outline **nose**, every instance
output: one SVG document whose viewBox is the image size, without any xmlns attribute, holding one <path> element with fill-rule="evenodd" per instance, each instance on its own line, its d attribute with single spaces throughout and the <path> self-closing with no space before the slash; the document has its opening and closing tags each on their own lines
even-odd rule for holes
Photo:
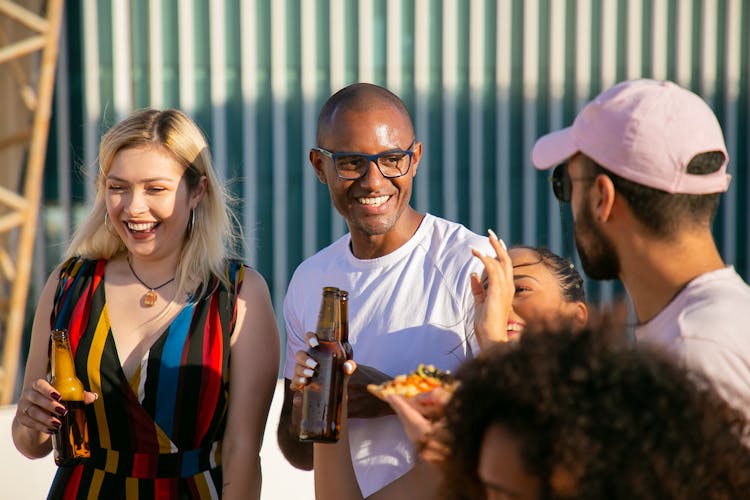
<svg viewBox="0 0 750 500">
<path fill-rule="evenodd" d="M 135 215 L 144 213 L 148 211 L 148 208 L 143 191 L 139 190 L 134 190 L 125 204 L 125 210 L 128 214 Z"/>
<path fill-rule="evenodd" d="M 382 175 L 376 162 L 370 161 L 368 165 L 368 169 L 365 173 L 359 180 L 362 186 L 374 190 L 384 183 L 388 182 L 388 179 Z"/>
</svg>

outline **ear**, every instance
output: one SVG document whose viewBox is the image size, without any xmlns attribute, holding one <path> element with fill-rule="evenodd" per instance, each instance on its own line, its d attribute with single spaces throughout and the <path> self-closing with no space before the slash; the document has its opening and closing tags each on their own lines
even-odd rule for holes
<svg viewBox="0 0 750 500">
<path fill-rule="evenodd" d="M 614 185 L 611 179 L 607 175 L 601 174 L 595 178 L 593 188 L 593 195 L 589 197 L 590 202 L 592 206 L 590 207 L 597 220 L 601 222 L 607 222 L 610 218 L 615 201 L 616 193 Z"/>
<path fill-rule="evenodd" d="M 208 182 L 206 176 L 201 176 L 199 182 L 195 188 L 192 192 L 190 196 L 191 208 L 195 208 L 199 203 L 205 195 L 207 191 Z"/>
<path fill-rule="evenodd" d="M 576 302 L 571 305 L 574 307 L 573 316 L 575 324 L 580 328 L 584 328 L 588 320 L 588 308 L 584 302 Z"/>
<path fill-rule="evenodd" d="M 322 154 L 312 148 L 309 153 L 309 160 L 319 180 L 323 184 L 327 184 L 327 179 L 323 164 L 324 158 Z"/>
<path fill-rule="evenodd" d="M 412 177 L 415 177 L 417 172 L 418 166 L 419 166 L 423 150 L 422 148 L 422 144 L 419 140 L 414 144 L 413 150 L 412 165 L 411 169 L 412 169 L 411 173 Z"/>
</svg>

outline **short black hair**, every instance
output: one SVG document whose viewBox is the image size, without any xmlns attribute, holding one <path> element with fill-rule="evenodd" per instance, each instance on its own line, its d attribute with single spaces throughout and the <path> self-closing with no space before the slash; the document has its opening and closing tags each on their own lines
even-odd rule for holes
<svg viewBox="0 0 750 500">
<path fill-rule="evenodd" d="M 501 343 L 461 366 L 456 375 L 460 383 L 446 409 L 446 444 L 450 451 L 443 465 L 443 490 L 447 498 L 485 498 L 477 472 L 483 437 L 490 426 L 499 425 L 518 439 L 524 469 L 540 479 L 541 498 L 614 499 L 646 498 L 673 499 L 709 499 L 744 498 L 750 490 L 750 451 L 745 445 L 750 437 L 747 417 L 720 397 L 705 377 L 681 367 L 660 353 L 606 340 L 615 326 L 604 321 L 577 334 L 569 327 L 539 330 L 536 334 L 523 334 L 517 346 Z M 560 491 L 560 471 L 567 480 L 567 491 Z"/>
<path fill-rule="evenodd" d="M 703 194 L 681 194 L 670 193 L 625 179 L 611 172 L 603 166 L 588 157 L 588 175 L 605 174 L 611 179 L 617 192 L 625 198 L 636 219 L 655 235 L 666 237 L 673 236 L 686 225 L 700 225 L 710 228 L 718 208 L 721 193 Z M 724 152 L 714 151 L 698 154 L 691 160 L 686 168 L 687 172 L 696 175 L 705 175 L 719 171 L 725 160 Z"/>
</svg>

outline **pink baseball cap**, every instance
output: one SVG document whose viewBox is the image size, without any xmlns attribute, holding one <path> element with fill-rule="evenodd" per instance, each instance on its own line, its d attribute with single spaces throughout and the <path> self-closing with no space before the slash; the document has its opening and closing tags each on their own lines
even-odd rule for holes
<svg viewBox="0 0 750 500">
<path fill-rule="evenodd" d="M 705 194 L 727 191 L 731 177 L 727 172 L 728 155 L 718 120 L 708 105 L 697 95 L 671 82 L 641 79 L 622 82 L 601 93 L 583 108 L 570 127 L 546 135 L 537 140 L 532 151 L 532 162 L 537 169 L 548 169 L 562 163 L 578 152 L 582 152 L 610 172 L 636 183 L 672 193 Z M 725 158 L 720 169 L 710 174 L 700 175 L 686 173 L 686 167 L 696 154 L 720 150 Z"/>
</svg>

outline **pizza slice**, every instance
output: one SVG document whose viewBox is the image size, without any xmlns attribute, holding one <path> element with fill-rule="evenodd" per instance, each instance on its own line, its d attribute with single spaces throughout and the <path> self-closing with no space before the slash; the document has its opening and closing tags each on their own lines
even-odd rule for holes
<svg viewBox="0 0 750 500">
<path fill-rule="evenodd" d="M 368 391 L 385 402 L 390 394 L 397 394 L 408 398 L 413 397 L 419 394 L 428 392 L 440 387 L 448 391 L 452 392 L 457 383 L 454 378 L 449 372 L 440 370 L 431 365 L 420 364 L 416 370 L 408 374 L 398 375 L 392 379 L 379 384 L 369 384 L 367 387 Z"/>
</svg>

